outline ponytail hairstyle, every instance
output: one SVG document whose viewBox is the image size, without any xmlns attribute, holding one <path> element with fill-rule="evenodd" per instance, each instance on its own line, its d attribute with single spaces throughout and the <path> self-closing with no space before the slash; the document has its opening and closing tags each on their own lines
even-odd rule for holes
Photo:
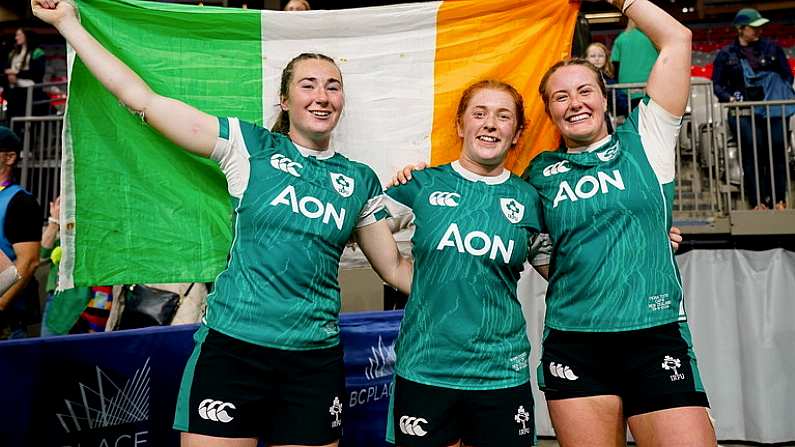
<svg viewBox="0 0 795 447">
<path fill-rule="evenodd" d="M 289 86 L 293 79 L 295 64 L 300 61 L 307 60 L 316 60 L 329 62 L 339 69 L 335 61 L 331 58 L 323 54 L 317 53 L 301 53 L 290 61 L 285 67 L 282 72 L 279 96 L 280 98 L 280 103 L 288 98 L 289 94 Z M 273 132 L 288 135 L 290 128 L 290 121 L 288 112 L 281 109 L 271 130 Z"/>
</svg>

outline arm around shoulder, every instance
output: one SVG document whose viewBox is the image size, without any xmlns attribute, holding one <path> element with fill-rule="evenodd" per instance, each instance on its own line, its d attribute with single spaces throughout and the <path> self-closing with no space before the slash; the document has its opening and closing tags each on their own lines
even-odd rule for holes
<svg viewBox="0 0 795 447">
<path fill-rule="evenodd" d="M 401 254 L 385 219 L 356 229 L 355 238 L 360 247 L 376 272 L 385 281 L 405 294 L 410 294 L 413 271 L 413 264 L 411 260 Z"/>
</svg>

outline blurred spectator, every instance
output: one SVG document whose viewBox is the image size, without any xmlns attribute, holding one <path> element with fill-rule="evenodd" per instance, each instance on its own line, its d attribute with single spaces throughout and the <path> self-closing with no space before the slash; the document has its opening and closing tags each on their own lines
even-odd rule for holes
<svg viewBox="0 0 795 447">
<path fill-rule="evenodd" d="M 28 87 L 38 84 L 43 82 L 46 68 L 46 58 L 44 52 L 36 45 L 34 35 L 29 31 L 19 27 L 15 34 L 15 45 L 8 57 L 8 68 L 4 69 L 5 77 L 5 88 L 4 95 L 7 101 L 8 117 L 22 116 L 26 115 L 26 107 Z M 38 87 L 33 93 L 35 101 L 46 101 L 48 96 Z M 37 105 L 33 114 L 46 114 L 49 106 L 46 102 Z"/>
<path fill-rule="evenodd" d="M 617 81 L 614 67 L 610 57 L 610 51 L 603 43 L 595 42 L 586 47 L 585 58 L 599 70 L 606 85 L 615 84 Z M 608 102 L 608 111 L 614 115 L 627 115 L 627 98 L 624 90 L 610 89 L 607 96 Z M 608 119 L 609 130 L 612 134 L 612 122 Z"/>
<path fill-rule="evenodd" d="M 308 11 L 312 9 L 308 0 L 289 0 L 283 9 L 285 11 Z"/>
<path fill-rule="evenodd" d="M 761 37 L 762 27 L 770 22 L 754 9 L 744 8 L 737 13 L 733 23 L 738 33 L 737 39 L 719 51 L 713 64 L 713 79 L 714 91 L 720 102 L 756 101 L 793 98 L 792 86 L 793 76 L 783 49 L 769 40 Z M 756 108 L 754 115 L 749 108 L 739 109 L 730 114 L 729 121 L 732 132 L 739 145 L 742 157 L 745 192 L 753 209 L 785 209 L 786 177 L 785 145 L 784 138 L 786 121 L 781 115 L 781 108 L 775 107 L 770 110 L 769 129 L 767 123 L 767 111 L 763 108 Z M 784 115 L 791 115 L 795 110 L 789 109 Z M 755 138 L 757 151 L 753 151 Z M 772 173 L 770 156 L 772 150 Z M 739 126 L 736 114 L 740 115 Z M 769 143 L 768 134 L 772 137 Z"/>
<path fill-rule="evenodd" d="M 51 262 L 46 288 L 47 296 L 42 313 L 41 336 L 64 335 L 70 333 L 91 298 L 91 289 L 87 287 L 81 287 L 59 291 L 57 291 L 57 285 L 61 252 L 60 241 L 58 237 L 60 226 L 60 197 L 57 197 L 50 205 L 50 218 L 42 236 L 40 256 L 43 262 Z"/>
<path fill-rule="evenodd" d="M 41 234 L 41 211 L 39 205 L 32 195 L 14 182 L 13 169 L 21 150 L 21 143 L 16 135 L 8 128 L 0 127 L 0 223 L 0 249 L 14 264 L 18 273 L 18 280 L 0 296 L 0 339 L 15 338 L 23 338 L 27 336 L 27 325 L 39 322 L 39 310 L 38 283 L 32 276 L 38 264 Z"/>
<path fill-rule="evenodd" d="M 638 29 L 633 21 L 629 20 L 626 30 L 619 35 L 614 42 L 612 50 L 612 61 L 618 74 L 618 83 L 646 83 L 658 56 L 658 51 L 651 41 L 643 32 Z M 634 92 L 630 93 L 631 101 L 631 109 L 635 108 L 645 94 L 641 92 Z"/>
</svg>

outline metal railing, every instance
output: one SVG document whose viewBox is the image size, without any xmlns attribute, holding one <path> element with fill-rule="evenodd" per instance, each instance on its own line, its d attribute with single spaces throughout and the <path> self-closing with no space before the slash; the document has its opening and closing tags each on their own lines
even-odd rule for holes
<svg viewBox="0 0 795 447">
<path fill-rule="evenodd" d="M 48 203 L 60 194 L 61 162 L 61 139 L 63 124 L 63 117 L 56 115 L 38 117 L 34 116 L 11 118 L 11 129 L 21 136 L 23 145 L 20 159 L 17 165 L 19 169 L 19 184 L 32 193 L 42 207 L 42 221 L 46 220 L 49 214 Z"/>
<path fill-rule="evenodd" d="M 791 197 L 792 181 L 791 171 L 793 143 L 792 128 L 795 121 L 792 116 L 788 117 L 787 113 L 795 115 L 795 100 L 773 100 L 769 101 L 750 101 L 720 104 L 722 115 L 727 116 L 727 122 L 720 128 L 724 134 L 724 141 L 728 141 L 732 135 L 737 149 L 738 159 L 742 161 L 742 174 L 739 178 L 739 201 L 728 200 L 731 209 L 748 209 L 745 205 L 758 208 L 792 209 L 793 205 Z"/>
<path fill-rule="evenodd" d="M 15 117 L 61 115 L 65 104 L 67 81 L 60 81 L 35 84 L 27 87 L 17 87 L 2 89 L 2 95 L 6 102 L 5 106 L 0 108 L 0 124 L 9 125 L 11 120 Z"/>
</svg>

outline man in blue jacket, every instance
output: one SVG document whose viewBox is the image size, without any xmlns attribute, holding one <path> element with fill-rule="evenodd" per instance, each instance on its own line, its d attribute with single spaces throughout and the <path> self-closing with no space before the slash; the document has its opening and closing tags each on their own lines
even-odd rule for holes
<svg viewBox="0 0 795 447">
<path fill-rule="evenodd" d="M 22 338 L 27 336 L 26 326 L 37 321 L 39 317 L 38 285 L 33 275 L 38 264 L 42 224 L 42 212 L 35 198 L 14 181 L 13 169 L 20 155 L 21 145 L 16 135 L 8 128 L 0 127 L 0 249 L 7 258 L 12 261 L 16 270 L 16 280 L 12 282 L 9 288 L 0 293 L 0 340 L 8 338 Z"/>
<path fill-rule="evenodd" d="M 749 85 L 746 79 L 749 73 L 753 76 L 772 72 L 791 89 L 793 78 L 786 55 L 781 47 L 761 36 L 763 26 L 770 22 L 754 9 L 745 7 L 736 14 L 733 24 L 739 33 L 737 39 L 719 51 L 713 65 L 713 77 L 714 91 L 720 102 L 751 101 L 762 101 L 766 99 L 785 99 L 767 97 L 761 85 Z M 735 139 L 740 146 L 743 165 L 745 193 L 753 209 L 785 209 L 786 175 L 785 147 L 784 136 L 787 118 L 781 116 L 780 110 L 771 111 L 769 124 L 771 139 L 768 143 L 768 125 L 764 116 L 759 115 L 763 108 L 758 108 L 754 118 L 750 108 L 735 109 L 740 116 L 738 127 L 736 115 L 730 112 L 729 124 Z M 756 131 L 756 151 L 754 151 L 754 124 Z M 770 167 L 771 151 L 773 164 L 772 173 Z M 757 178 L 761 179 L 757 186 Z"/>
</svg>

